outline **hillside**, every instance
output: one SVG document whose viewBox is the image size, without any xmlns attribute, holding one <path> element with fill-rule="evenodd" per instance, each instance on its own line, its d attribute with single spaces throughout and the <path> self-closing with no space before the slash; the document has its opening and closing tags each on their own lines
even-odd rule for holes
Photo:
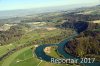
<svg viewBox="0 0 100 66">
<path fill-rule="evenodd" d="M 76 13 L 79 14 L 90 15 L 90 14 L 93 15 L 100 15 L 100 5 L 95 6 L 86 8 L 81 8 L 76 10 L 80 12 Z"/>
<path fill-rule="evenodd" d="M 59 11 L 55 12 L 49 12 L 34 14 L 34 12 L 30 12 L 32 13 L 24 16 L 14 16 L 11 18 L 0 19 L 0 66 L 41 66 L 48 66 L 46 65 L 55 66 L 81 66 L 80 63 L 76 63 L 60 64 L 50 63 L 50 61 L 48 61 L 48 57 L 58 58 L 62 58 L 63 59 L 76 57 L 81 58 L 87 57 L 92 58 L 96 58 L 96 61 L 100 61 L 100 13 L 99 15 L 100 6 L 95 6 L 91 7 L 86 7 L 68 10 Z"/>
</svg>

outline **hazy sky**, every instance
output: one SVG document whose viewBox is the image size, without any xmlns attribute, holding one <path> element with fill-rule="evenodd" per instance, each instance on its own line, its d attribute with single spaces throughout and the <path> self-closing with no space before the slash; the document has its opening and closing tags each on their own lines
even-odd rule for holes
<svg viewBox="0 0 100 66">
<path fill-rule="evenodd" d="M 21 9 L 34 8 L 47 7 L 57 6 L 68 5 L 73 5 L 77 4 L 88 5 L 95 5 L 100 4 L 100 0 L 0 0 L 0 11 L 3 10 L 10 10 Z"/>
</svg>

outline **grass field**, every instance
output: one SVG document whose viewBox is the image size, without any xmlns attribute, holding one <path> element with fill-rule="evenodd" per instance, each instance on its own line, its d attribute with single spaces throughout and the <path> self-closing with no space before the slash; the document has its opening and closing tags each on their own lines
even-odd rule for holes
<svg viewBox="0 0 100 66">
<path fill-rule="evenodd" d="M 53 66 L 69 66 L 67 65 L 63 64 L 65 65 L 59 64 L 55 64 L 44 61 L 42 61 L 36 58 L 37 57 L 33 55 L 33 52 L 35 52 L 31 49 L 29 49 L 34 46 L 31 46 L 32 47 L 27 47 L 19 50 L 20 51 L 17 51 L 2 61 L 0 61 L 0 66 L 48 66 L 46 65 Z M 20 45 L 26 44 L 28 42 L 34 41 L 34 40 L 43 38 L 44 37 L 50 37 L 54 36 L 59 35 L 61 34 L 61 30 L 59 29 L 55 29 L 57 30 L 47 31 L 48 30 L 44 31 L 43 30 L 39 31 L 41 30 L 35 31 L 34 31 L 27 33 L 21 37 L 21 39 L 15 42 L 8 45 L 0 46 L 0 56 L 1 56 L 9 51 L 9 50 L 14 48 Z M 54 56 L 58 58 L 59 57 L 56 53 L 55 49 L 57 48 L 55 47 L 53 48 L 52 49 L 51 53 L 49 53 L 49 55 Z"/>
<path fill-rule="evenodd" d="M 61 31 L 60 29 L 56 29 L 56 30 L 49 31 L 45 30 L 40 30 L 32 31 L 22 36 L 20 40 L 16 41 L 15 44 L 20 45 L 22 45 L 26 43 L 27 42 L 29 42 L 40 39 L 44 37 L 50 37 L 58 35 L 60 35 Z"/>
<path fill-rule="evenodd" d="M 15 58 L 25 51 L 31 48 L 32 47 L 26 47 L 28 48 L 21 49 L 21 50 L 14 53 L 4 60 L 3 61 L 3 62 L 1 66 L 9 66 L 12 62 L 12 60 L 13 62 Z"/>
<path fill-rule="evenodd" d="M 48 55 L 56 58 L 60 58 L 60 57 L 57 53 L 56 51 L 57 47 L 58 46 L 51 46 L 52 51 L 51 49 L 50 52 L 51 53 L 45 53 Z"/>
<path fill-rule="evenodd" d="M 0 46 L 0 57 L 6 53 L 11 49 L 15 47 L 14 45 L 10 44 L 8 45 Z"/>
<path fill-rule="evenodd" d="M 38 40 L 41 39 L 42 37 L 51 37 L 56 35 L 60 35 L 61 32 L 59 32 L 59 29 L 56 30 L 52 30 L 52 31 L 40 31 L 38 32 L 38 31 L 31 31 L 31 32 L 27 33 L 21 37 L 21 39 L 17 41 L 7 45 L 4 45 L 4 46 L 0 46 L 0 57 L 9 51 L 9 50 L 21 45 L 23 45 L 26 44 L 27 42 L 31 42 L 37 39 L 37 38 Z M 42 35 L 42 34 L 44 34 Z M 43 36 L 44 35 L 44 36 Z"/>
<path fill-rule="evenodd" d="M 21 53 L 14 59 L 10 65 L 11 66 L 34 66 L 36 65 L 41 61 L 39 60 L 35 57 L 34 58 L 34 54 L 32 50 L 33 49 L 27 49 L 27 50 Z"/>
<path fill-rule="evenodd" d="M 49 66 L 47 65 L 52 66 L 74 66 L 74 65 L 60 64 L 55 64 L 43 61 L 40 60 L 36 58 L 36 57 L 33 52 L 34 50 L 35 49 L 31 50 L 33 49 L 29 49 L 33 46 L 22 49 L 21 50 L 16 52 L 10 56 L 6 59 L 4 61 L 1 66 Z"/>
<path fill-rule="evenodd" d="M 100 28 L 92 30 L 93 31 L 100 31 Z"/>
</svg>

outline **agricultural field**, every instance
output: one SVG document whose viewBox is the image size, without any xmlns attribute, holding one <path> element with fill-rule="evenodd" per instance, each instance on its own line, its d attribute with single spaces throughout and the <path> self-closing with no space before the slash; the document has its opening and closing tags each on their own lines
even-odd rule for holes
<svg viewBox="0 0 100 66">
<path fill-rule="evenodd" d="M 52 65 L 50 66 L 56 66 L 54 65 L 59 66 L 61 66 L 61 64 L 53 64 L 48 62 L 42 61 L 37 58 L 34 53 L 35 45 L 34 43 L 32 46 L 30 46 L 20 49 L 17 51 L 16 51 L 8 57 L 2 61 L 0 61 L 0 66 L 14 66 L 12 65 L 16 66 L 20 66 L 24 65 L 25 66 L 30 65 L 30 66 L 34 65 L 34 66 L 39 64 L 39 66 L 43 66 L 41 65 L 46 66 L 48 64 Z M 35 30 L 28 32 L 23 35 L 22 36 L 18 41 L 13 41 L 15 42 L 2 46 L 0 46 L 0 56 L 4 55 L 6 53 L 12 49 L 13 49 L 26 44 L 31 44 L 29 43 L 36 40 L 40 40 L 41 38 L 52 37 L 61 35 L 62 32 L 67 32 L 64 30 L 60 29 L 56 29 L 50 30 L 44 29 L 40 30 L 42 29 L 39 29 Z M 55 56 L 55 54 L 58 58 L 59 57 L 56 53 L 55 51 L 56 47 L 52 48 L 54 47 L 51 48 L 53 49 L 50 54 L 51 56 Z M 68 30 L 69 32 L 72 30 Z M 38 45 L 40 44 L 35 44 Z"/>
<path fill-rule="evenodd" d="M 24 6 L 24 1 L 14 1 L 10 2 L 10 0 L 6 2 L 6 3 L 10 4 L 8 6 L 7 4 L 3 5 L 3 0 L 2 0 L 2 4 L 0 0 L 0 5 L 6 6 L 9 7 L 13 7 L 15 10 L 7 8 L 7 10 L 3 10 L 1 9 L 6 9 L 6 7 L 4 8 L 1 7 L 0 12 L 0 66 L 92 66 L 100 66 L 100 4 L 95 4 L 100 2 L 94 2 L 93 0 L 94 5 L 87 2 L 87 4 L 85 1 L 81 3 L 81 1 L 77 3 L 77 1 L 75 1 L 76 4 L 70 0 L 69 2 L 70 2 L 68 6 L 67 1 L 54 1 L 52 0 L 41 3 L 42 1 L 38 3 L 38 1 L 35 2 L 34 0 L 29 1 L 29 3 L 27 0 L 25 6 L 21 8 L 16 9 L 15 5 L 18 7 Z M 30 6 L 32 6 L 36 7 L 37 4 L 39 8 L 31 8 Z M 81 64 L 81 58 L 83 58 L 83 62 Z M 54 62 L 50 61 L 53 60 L 50 58 L 54 58 Z M 29 9 L 23 9 L 27 7 L 30 7 Z M 93 61 L 94 62 L 90 63 L 92 61 L 91 58 L 93 58 Z M 50 6 L 51 5 L 52 7 L 47 7 L 46 5 Z M 17 4 L 16 3 L 20 4 L 18 6 L 17 5 Z M 61 5 L 64 3 L 66 5 Z M 41 7 L 40 9 L 40 5 L 42 5 Z M 34 3 L 35 5 L 35 6 L 33 5 Z M 46 0 L 42 0 L 44 1 Z M 76 62 L 75 60 L 76 58 Z"/>
<path fill-rule="evenodd" d="M 37 58 L 34 53 L 34 51 L 35 47 L 33 46 L 29 47 L 19 50 L 21 51 L 16 52 L 10 56 L 6 59 L 4 61 L 1 65 L 2 66 L 47 66 L 49 63 L 49 66 L 62 66 L 62 64 L 54 64 L 47 62 L 37 59 Z M 70 66 L 66 64 L 67 65 L 63 64 L 63 66 Z M 74 65 L 69 65 L 72 66 L 76 66 Z M 11 58 L 12 58 L 12 59 L 11 60 Z M 10 60 L 10 61 L 9 62 L 9 60 Z M 34 62 L 34 60 L 35 60 L 35 61 Z"/>
</svg>

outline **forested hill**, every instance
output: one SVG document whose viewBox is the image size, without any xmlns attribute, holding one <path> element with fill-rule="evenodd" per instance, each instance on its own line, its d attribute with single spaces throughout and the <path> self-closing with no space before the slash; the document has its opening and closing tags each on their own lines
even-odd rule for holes
<svg viewBox="0 0 100 66">
<path fill-rule="evenodd" d="M 88 15 L 92 14 L 90 15 L 100 15 L 100 5 L 96 5 L 98 6 L 86 7 L 80 8 L 73 10 L 74 11 L 70 13 L 72 13 L 83 14 Z"/>
<path fill-rule="evenodd" d="M 11 43 L 18 40 L 22 37 L 23 33 L 24 35 L 27 29 L 28 30 L 29 27 L 27 25 L 23 24 L 19 24 L 12 26 L 7 30 L 3 31 L 5 30 L 0 31 L 0 45 L 3 45 Z"/>
</svg>

